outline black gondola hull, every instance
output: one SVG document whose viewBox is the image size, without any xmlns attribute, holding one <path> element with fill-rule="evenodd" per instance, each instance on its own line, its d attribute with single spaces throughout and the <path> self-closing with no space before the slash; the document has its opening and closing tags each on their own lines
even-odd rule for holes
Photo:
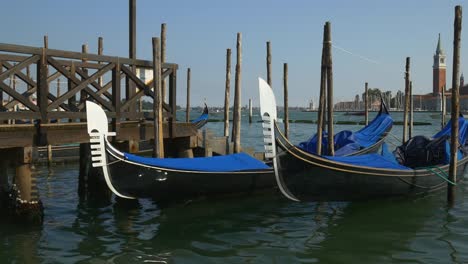
<svg viewBox="0 0 468 264">
<path fill-rule="evenodd" d="M 297 198 L 304 201 L 350 201 L 418 194 L 430 192 L 447 187 L 447 181 L 429 169 L 415 170 L 389 170 L 367 167 L 352 166 L 305 153 L 293 145 L 282 135 L 276 127 L 275 132 L 277 154 L 276 162 L 279 175 L 288 190 Z M 465 175 L 468 158 L 459 160 L 457 170 L 457 181 L 461 181 Z M 448 174 L 448 165 L 439 168 Z"/>
<path fill-rule="evenodd" d="M 127 161 L 117 153 L 107 148 L 108 171 L 111 183 L 118 192 L 124 195 L 137 198 L 151 198 L 157 201 L 177 201 L 202 197 L 219 196 L 241 194 L 246 194 L 268 190 L 274 190 L 276 186 L 273 170 L 271 169 L 253 171 L 225 172 L 214 173 L 208 172 L 175 170 L 148 166 Z"/>
</svg>

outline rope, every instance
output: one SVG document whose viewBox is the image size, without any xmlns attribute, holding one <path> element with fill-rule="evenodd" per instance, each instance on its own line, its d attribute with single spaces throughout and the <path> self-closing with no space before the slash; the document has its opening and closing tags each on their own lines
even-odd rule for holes
<svg viewBox="0 0 468 264">
<path fill-rule="evenodd" d="M 429 167 L 424 167 L 419 169 L 427 169 L 425 170 L 429 171 L 438 176 L 447 182 L 455 186 L 457 185 L 457 184 L 449 179 L 448 180 L 449 175 L 444 171 L 440 168 L 436 166 L 433 166 Z M 433 169 L 436 169 L 440 172 L 438 172 Z"/>
<path fill-rule="evenodd" d="M 402 143 L 401 139 L 389 132 L 388 135 L 390 135 L 394 137 L 397 141 Z"/>
</svg>

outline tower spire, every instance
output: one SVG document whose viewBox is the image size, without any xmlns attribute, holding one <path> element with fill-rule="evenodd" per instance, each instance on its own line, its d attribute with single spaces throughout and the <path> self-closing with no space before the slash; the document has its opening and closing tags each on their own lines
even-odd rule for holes
<svg viewBox="0 0 468 264">
<path fill-rule="evenodd" d="M 438 38 L 438 42 L 436 50 L 436 55 L 442 55 L 444 54 L 443 50 L 441 46 L 441 41 L 440 34 L 439 32 Z"/>
</svg>

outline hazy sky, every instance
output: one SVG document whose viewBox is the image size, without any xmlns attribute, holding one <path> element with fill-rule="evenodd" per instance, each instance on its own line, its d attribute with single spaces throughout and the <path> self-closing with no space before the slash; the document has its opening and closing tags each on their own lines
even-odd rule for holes
<svg viewBox="0 0 468 264">
<path fill-rule="evenodd" d="M 223 105 L 225 74 L 225 58 L 226 48 L 233 48 L 232 72 L 234 77 L 236 32 L 243 32 L 242 105 L 246 105 L 250 97 L 258 106 L 257 76 L 266 78 L 266 41 L 272 41 L 273 85 L 278 100 L 282 100 L 282 75 L 283 63 L 287 62 L 289 67 L 289 94 L 290 106 L 306 106 L 309 100 L 318 96 L 323 25 L 327 20 L 332 22 L 332 31 L 335 100 L 351 100 L 355 94 L 362 94 L 366 80 L 371 87 L 394 91 L 404 88 L 404 69 L 406 56 L 411 56 L 411 75 L 415 94 L 432 92 L 432 62 L 437 42 L 437 34 L 441 33 L 442 45 L 447 55 L 447 86 L 451 87 L 454 6 L 463 2 L 438 0 L 410 1 L 404 0 L 382 1 L 369 0 L 365 1 L 292 1 L 243 0 L 229 1 L 169 1 L 137 0 L 137 58 L 151 59 L 151 37 L 160 35 L 160 23 L 167 23 L 167 62 L 179 63 L 178 86 L 178 104 L 184 105 L 185 99 L 186 67 L 192 68 L 192 105 L 201 105 L 205 97 L 208 105 Z M 76 1 L 40 0 L 16 0 L 3 2 L 1 15 L 4 26 L 0 27 L 1 42 L 21 45 L 42 46 L 44 34 L 49 35 L 49 48 L 81 51 L 82 43 L 88 43 L 91 52 L 96 52 L 98 36 L 104 37 L 104 54 L 128 57 L 128 0 L 84 0 Z M 468 37 L 467 25 L 462 31 L 461 68 L 468 53 L 468 45 L 463 45 Z M 468 18 L 465 14 L 464 26 Z"/>
</svg>

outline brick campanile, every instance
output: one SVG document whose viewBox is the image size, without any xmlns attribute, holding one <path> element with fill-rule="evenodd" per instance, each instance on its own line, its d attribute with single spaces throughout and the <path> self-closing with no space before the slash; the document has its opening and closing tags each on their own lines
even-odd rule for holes
<svg viewBox="0 0 468 264">
<path fill-rule="evenodd" d="M 441 47 L 440 33 L 439 35 L 438 42 L 435 54 L 434 53 L 433 76 L 433 94 L 434 96 L 442 94 L 441 93 L 443 88 L 445 87 L 446 83 L 446 56 L 443 51 Z"/>
</svg>

